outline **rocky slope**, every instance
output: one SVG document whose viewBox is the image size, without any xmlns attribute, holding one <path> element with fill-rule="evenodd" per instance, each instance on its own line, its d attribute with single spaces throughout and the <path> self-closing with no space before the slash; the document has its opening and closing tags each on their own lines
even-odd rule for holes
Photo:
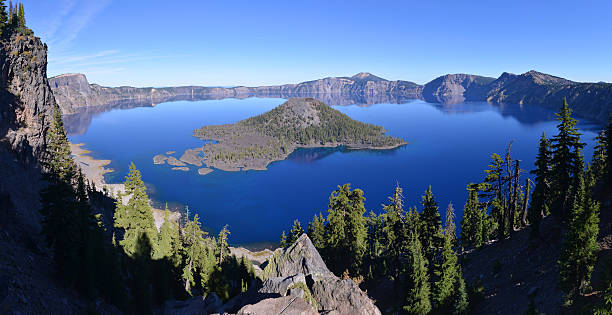
<svg viewBox="0 0 612 315">
<path fill-rule="evenodd" d="M 316 95 L 324 95 L 324 100 L 342 103 L 358 103 L 369 104 L 383 102 L 389 99 L 416 99 L 420 94 L 421 86 L 407 81 L 389 81 L 367 73 L 360 73 L 352 77 L 333 77 L 294 84 L 271 86 L 247 87 L 242 86 L 229 88 L 193 86 L 153 88 L 145 88 L 123 87 L 110 88 L 88 83 L 86 77 L 82 74 L 63 74 L 49 79 L 57 101 L 60 105 L 64 114 L 76 113 L 79 108 L 106 105 L 128 100 L 144 102 L 165 102 L 175 100 L 198 100 L 232 98 L 261 97 L 273 97 L 286 98 Z"/>
<path fill-rule="evenodd" d="M 513 103 L 542 106 L 548 108 L 557 109 L 565 96 L 577 115 L 604 122 L 612 111 L 612 83 L 583 83 L 571 81 L 535 71 L 530 71 L 520 75 L 503 73 L 498 79 L 468 74 L 448 74 L 437 78 L 422 86 L 409 81 L 389 81 L 371 74 L 362 72 L 351 77 L 333 77 L 293 84 L 269 86 L 247 87 L 242 86 L 229 88 L 193 86 L 154 88 L 119 87 L 111 88 L 88 83 L 83 74 L 64 74 L 49 79 L 57 101 L 60 105 L 64 114 L 87 112 L 92 108 L 97 108 L 94 113 L 116 107 L 151 106 L 156 103 L 180 100 L 197 100 L 256 97 L 277 97 L 281 98 L 304 97 L 313 97 L 328 104 L 335 105 L 389 103 L 402 103 L 412 99 L 422 99 L 428 102 L 446 104 L 455 104 L 467 101 L 485 101 L 493 103 Z"/>
<path fill-rule="evenodd" d="M 41 235 L 39 191 L 45 184 L 41 177 L 42 168 L 41 163 L 45 158 L 47 142 L 46 136 L 52 119 L 55 103 L 46 75 L 47 59 L 47 47 L 38 38 L 31 35 L 15 35 L 0 41 L 0 175 L 0 244 L 0 314 L 57 314 L 82 313 L 85 309 L 85 303 L 72 292 L 57 285 L 52 260 Z"/>
<path fill-rule="evenodd" d="M 205 299 L 198 297 L 182 302 L 170 301 L 165 305 L 164 314 L 228 314 L 232 313 L 257 315 L 270 314 L 374 314 L 382 314 L 370 298 L 350 279 L 340 279 L 328 270 L 324 262 L 307 235 L 303 234 L 293 245 L 286 249 L 277 249 L 267 261 L 262 265 L 263 270 L 256 281 L 250 286 L 248 291 L 237 296 L 222 304 L 214 293 L 208 295 Z"/>
</svg>

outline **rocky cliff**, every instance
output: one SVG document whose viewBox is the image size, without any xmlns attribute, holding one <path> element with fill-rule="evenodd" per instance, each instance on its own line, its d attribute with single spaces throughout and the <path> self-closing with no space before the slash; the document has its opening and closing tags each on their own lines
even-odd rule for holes
<svg viewBox="0 0 612 315">
<path fill-rule="evenodd" d="M 482 100 L 488 89 L 488 85 L 496 79 L 474 75 L 466 74 L 449 74 L 437 78 L 426 84 L 423 89 L 422 96 L 425 101 L 434 103 L 451 104 L 461 103 L 465 101 L 475 101 Z"/>
<path fill-rule="evenodd" d="M 307 235 L 303 234 L 293 245 L 286 249 L 277 249 L 267 261 L 262 264 L 263 270 L 256 281 L 250 286 L 248 291 L 237 296 L 222 304 L 219 299 L 214 293 L 210 294 L 204 299 L 199 296 L 186 301 L 167 301 L 164 310 L 164 314 L 247 314 L 254 315 L 277 314 L 353 314 L 373 315 L 382 314 L 365 292 L 351 279 L 340 279 L 328 270 L 321 257 Z"/>
<path fill-rule="evenodd" d="M 384 102 L 398 102 L 408 99 L 415 99 L 419 97 L 422 87 L 414 83 L 406 81 L 389 81 L 367 73 L 361 73 L 351 77 L 334 77 L 299 83 L 274 86 L 246 87 L 241 86 L 228 88 L 193 86 L 154 88 L 145 88 L 123 87 L 110 88 L 88 83 L 84 75 L 80 74 L 64 74 L 49 79 L 57 101 L 65 115 L 74 113 L 85 107 L 92 107 L 128 101 L 156 103 L 177 100 L 197 100 L 256 97 L 272 97 L 287 98 L 305 96 L 319 96 L 320 100 L 335 105 L 360 104 L 370 104 Z"/>
<path fill-rule="evenodd" d="M 14 34 L 8 38 L 0 39 L 0 217 L 0 314 L 38 314 L 49 313 L 58 314 L 81 313 L 85 311 L 85 303 L 71 291 L 57 285 L 51 255 L 41 234 L 39 190 L 46 185 L 42 178 L 42 163 L 46 157 L 47 135 L 55 108 L 55 101 L 47 80 L 47 46 L 42 43 L 40 39 L 31 35 Z"/>
<path fill-rule="evenodd" d="M 565 96 L 577 115 L 604 122 L 612 111 L 612 83 L 583 83 L 575 82 L 534 71 L 519 75 L 504 73 L 498 79 L 468 74 L 450 74 L 439 77 L 422 86 L 409 81 L 391 81 L 366 73 L 360 73 L 351 77 L 333 77 L 299 83 L 273 86 L 221 88 L 217 87 L 186 86 L 182 87 L 148 88 L 121 87 L 111 88 L 88 83 L 83 74 L 67 74 L 54 77 L 49 80 L 57 101 L 64 114 L 83 113 L 92 108 L 112 108 L 129 104 L 133 106 L 150 106 L 155 103 L 182 100 L 201 100 L 231 98 L 266 97 L 290 98 L 295 97 L 312 97 L 331 105 L 391 103 L 403 103 L 413 99 L 422 99 L 428 102 L 446 104 L 455 104 L 467 101 L 485 101 L 493 103 L 515 103 L 557 109 Z"/>
</svg>

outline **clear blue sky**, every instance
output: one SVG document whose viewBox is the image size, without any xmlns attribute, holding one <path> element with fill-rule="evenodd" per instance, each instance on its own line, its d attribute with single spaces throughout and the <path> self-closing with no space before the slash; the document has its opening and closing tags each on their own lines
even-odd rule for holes
<svg viewBox="0 0 612 315">
<path fill-rule="evenodd" d="M 187 1 L 83 0 L 23 0 L 28 25 L 49 45 L 49 76 L 70 72 L 85 73 L 91 82 L 109 86 L 238 85 L 259 85 L 293 83 L 330 76 L 344 76 L 366 71 L 388 79 L 403 79 L 423 84 L 445 73 L 470 73 L 497 77 L 504 71 L 520 73 L 533 69 L 579 81 L 612 81 L 612 0 L 541 1 L 537 0 L 491 1 L 332 1 L 216 1 L 194 0 Z"/>
</svg>

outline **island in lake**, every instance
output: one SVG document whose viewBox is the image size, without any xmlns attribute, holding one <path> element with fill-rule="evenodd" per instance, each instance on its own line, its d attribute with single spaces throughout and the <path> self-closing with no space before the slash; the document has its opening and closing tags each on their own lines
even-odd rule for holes
<svg viewBox="0 0 612 315">
<path fill-rule="evenodd" d="M 169 164 L 176 166 L 181 161 L 198 167 L 202 165 L 228 171 L 251 170 L 264 170 L 272 162 L 284 159 L 297 148 L 331 147 L 344 146 L 350 149 L 392 149 L 407 144 L 404 140 L 388 135 L 383 127 L 357 121 L 314 98 L 294 98 L 265 113 L 231 124 L 205 126 L 195 130 L 194 135 L 203 140 L 210 140 L 201 148 L 187 150 L 179 160 Z M 155 164 L 164 164 L 165 156 L 159 155 L 154 157 Z M 201 151 L 204 156 L 197 154 Z M 205 175 L 203 171 L 198 173 Z"/>
</svg>

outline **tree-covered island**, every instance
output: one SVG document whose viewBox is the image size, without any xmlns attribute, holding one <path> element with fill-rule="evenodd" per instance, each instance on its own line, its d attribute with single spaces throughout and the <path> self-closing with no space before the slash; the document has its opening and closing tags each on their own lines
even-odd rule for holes
<svg viewBox="0 0 612 315">
<path fill-rule="evenodd" d="M 205 158 L 206 166 L 230 171 L 245 170 L 263 170 L 272 162 L 284 159 L 297 148 L 329 147 L 344 146 L 353 149 L 391 149 L 407 144 L 404 140 L 384 134 L 386 130 L 382 127 L 353 120 L 348 116 L 313 98 L 292 98 L 281 105 L 265 113 L 231 124 L 205 126 L 194 131 L 195 136 L 204 140 L 214 140 L 202 148 Z"/>
</svg>

